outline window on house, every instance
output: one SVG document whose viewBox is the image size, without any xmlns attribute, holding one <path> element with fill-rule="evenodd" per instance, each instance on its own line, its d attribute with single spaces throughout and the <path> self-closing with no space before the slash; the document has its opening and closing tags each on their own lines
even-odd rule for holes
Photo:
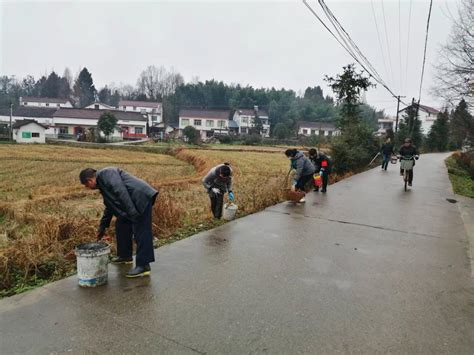
<svg viewBox="0 0 474 355">
<path fill-rule="evenodd" d="M 242 119 L 242 123 L 247 124 L 248 124 L 249 121 L 247 117 L 243 117 Z"/>
<path fill-rule="evenodd" d="M 197 126 L 201 126 L 202 125 L 202 121 L 200 120 L 194 120 L 194 125 Z"/>
<path fill-rule="evenodd" d="M 95 104 L 94 107 L 95 109 L 99 109 L 99 105 L 97 104 Z"/>
<path fill-rule="evenodd" d="M 27 106 L 28 104 L 28 102 L 24 102 L 24 105 Z"/>
<path fill-rule="evenodd" d="M 158 112 L 157 111 L 154 107 L 151 112 L 154 114 Z"/>
<path fill-rule="evenodd" d="M 316 133 L 316 131 L 315 130 L 311 130 L 311 135 L 315 135 Z"/>
<path fill-rule="evenodd" d="M 59 134 L 68 134 L 68 127 L 60 127 L 59 130 Z"/>
<path fill-rule="evenodd" d="M 323 130 L 319 130 L 319 136 L 324 136 L 324 131 Z"/>
<path fill-rule="evenodd" d="M 242 134 L 246 134 L 247 133 L 247 129 L 248 128 L 245 127 L 241 128 L 241 132 Z"/>
<path fill-rule="evenodd" d="M 135 134 L 143 134 L 143 128 L 141 127 L 135 127 Z"/>
<path fill-rule="evenodd" d="M 123 106 L 123 110 L 125 111 L 126 110 L 126 106 Z"/>
<path fill-rule="evenodd" d="M 210 128 L 214 127 L 214 121 L 212 120 L 206 120 L 206 127 L 212 127 Z"/>
<path fill-rule="evenodd" d="M 49 103 L 46 103 L 45 106 L 49 106 Z"/>
<path fill-rule="evenodd" d="M 22 132 L 22 138 L 25 139 L 30 139 L 31 137 L 31 132 Z"/>
<path fill-rule="evenodd" d="M 152 115 L 151 118 L 152 118 L 152 122 L 156 122 L 157 120 L 157 116 L 156 115 Z"/>
<path fill-rule="evenodd" d="M 222 120 L 219 120 L 218 123 L 218 127 L 221 128 L 225 128 L 226 124 L 225 126 L 226 121 Z"/>
<path fill-rule="evenodd" d="M 57 104 L 57 107 L 60 107 L 60 104 Z"/>
<path fill-rule="evenodd" d="M 189 126 L 190 120 L 188 119 L 183 119 L 181 120 L 181 124 L 184 128 L 185 127 Z"/>
<path fill-rule="evenodd" d="M 33 132 L 32 135 L 33 138 L 39 138 L 40 137 L 40 133 L 36 132 Z"/>
<path fill-rule="evenodd" d="M 308 134 L 308 130 L 307 129 L 303 129 L 303 134 Z"/>
<path fill-rule="evenodd" d="M 141 114 L 146 114 L 147 113 L 146 109 L 142 109 L 140 110 Z"/>
<path fill-rule="evenodd" d="M 133 106 L 133 110 L 136 111 L 137 107 L 135 106 Z"/>
<path fill-rule="evenodd" d="M 332 131 L 328 131 L 328 136 L 331 137 L 333 133 Z"/>
</svg>

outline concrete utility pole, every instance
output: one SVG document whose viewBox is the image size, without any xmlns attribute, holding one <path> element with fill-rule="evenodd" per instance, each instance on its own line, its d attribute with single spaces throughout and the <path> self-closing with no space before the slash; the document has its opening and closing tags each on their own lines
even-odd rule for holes
<svg viewBox="0 0 474 355">
<path fill-rule="evenodd" d="M 397 110 L 396 117 L 395 134 L 398 130 L 399 113 L 400 98 L 405 98 L 405 96 L 399 96 L 401 95 L 397 96 Z"/>
<path fill-rule="evenodd" d="M 9 126 L 10 130 L 10 141 L 13 141 L 13 137 L 12 120 L 12 111 L 13 103 L 11 103 L 10 106 L 10 128 Z"/>
</svg>

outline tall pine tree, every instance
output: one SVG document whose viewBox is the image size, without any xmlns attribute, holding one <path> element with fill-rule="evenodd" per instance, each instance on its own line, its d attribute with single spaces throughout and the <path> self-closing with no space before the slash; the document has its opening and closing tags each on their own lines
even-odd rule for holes
<svg viewBox="0 0 474 355">
<path fill-rule="evenodd" d="M 406 138 L 411 138 L 413 144 L 417 147 L 421 147 L 423 140 L 423 136 L 421 126 L 421 122 L 418 118 L 416 105 L 412 104 L 411 106 L 408 106 L 402 119 L 399 125 L 399 127 L 396 140 L 398 145 L 401 146 Z"/>
<path fill-rule="evenodd" d="M 89 72 L 87 68 L 83 68 L 79 74 L 75 82 L 74 87 L 74 95 L 76 99 L 76 104 L 80 107 L 84 107 L 89 105 L 94 102 L 96 91 L 93 81 L 91 73 Z"/>
<path fill-rule="evenodd" d="M 449 115 L 447 110 L 439 113 L 428 134 L 426 143 L 428 147 L 431 151 L 436 151 L 443 152 L 448 150 L 449 134 Z"/>
<path fill-rule="evenodd" d="M 474 121 L 473 116 L 468 112 L 466 101 L 462 99 L 452 114 L 451 120 L 450 127 L 452 142 L 455 148 L 461 148 L 464 143 L 469 141 L 473 144 L 474 138 Z"/>
</svg>

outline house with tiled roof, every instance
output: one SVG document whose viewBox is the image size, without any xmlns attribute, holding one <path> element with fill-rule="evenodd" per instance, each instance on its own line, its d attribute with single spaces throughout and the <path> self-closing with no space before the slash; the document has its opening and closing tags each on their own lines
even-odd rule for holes
<svg viewBox="0 0 474 355">
<path fill-rule="evenodd" d="M 340 130 L 336 127 L 334 123 L 330 122 L 317 122 L 299 121 L 297 124 L 297 131 L 299 136 L 315 136 L 328 137 L 335 136 L 340 134 Z"/>
<path fill-rule="evenodd" d="M 20 106 L 15 108 L 11 111 L 12 115 L 12 123 L 22 120 L 34 120 L 47 128 L 45 132 L 46 138 L 53 138 L 58 134 L 54 128 L 53 115 L 57 110 L 56 108 L 31 107 L 25 106 Z M 10 108 L 0 108 L 0 124 L 4 125 L 9 126 L 10 118 Z"/>
<path fill-rule="evenodd" d="M 438 109 L 434 108 L 424 105 L 420 104 L 418 111 L 418 117 L 421 122 L 421 126 L 423 130 L 423 134 L 428 134 L 433 124 L 437 117 L 440 112 Z M 409 107 L 417 108 L 417 103 L 406 107 L 400 110 L 401 116 L 402 117 Z"/>
<path fill-rule="evenodd" d="M 18 143 L 45 143 L 46 137 L 45 133 L 48 127 L 39 123 L 35 120 L 27 119 L 22 120 L 16 120 L 12 125 L 13 140 Z"/>
<path fill-rule="evenodd" d="M 195 109 L 181 109 L 179 113 L 179 130 L 182 132 L 187 126 L 191 126 L 200 132 L 201 139 L 205 140 L 216 135 L 226 135 L 230 134 L 229 122 L 230 110 Z"/>
<path fill-rule="evenodd" d="M 254 109 L 237 109 L 233 116 L 233 120 L 238 127 L 238 134 L 245 135 L 250 133 L 251 129 L 255 127 L 255 120 L 257 116 L 261 120 L 263 128 L 261 133 L 263 137 L 270 137 L 270 130 L 269 117 L 267 112 L 258 108 L 258 106 L 254 106 Z"/>
<path fill-rule="evenodd" d="M 20 106 L 30 107 L 53 108 L 69 107 L 72 108 L 73 106 L 70 100 L 66 99 L 57 98 L 37 97 L 19 97 Z"/>
<path fill-rule="evenodd" d="M 147 116 L 148 120 L 149 127 L 157 125 L 163 122 L 163 114 L 162 103 L 158 102 L 144 101 L 120 100 L 119 103 L 118 109 L 122 111 L 131 112 L 137 112 Z"/>
<path fill-rule="evenodd" d="M 85 133 L 89 129 L 97 129 L 98 121 L 102 114 L 109 112 L 113 114 L 117 119 L 117 126 L 110 138 L 115 139 L 138 139 L 146 137 L 147 119 L 146 115 L 143 115 L 138 112 L 133 112 L 93 109 L 60 108 L 53 115 L 54 126 L 58 128 L 58 138 L 75 138 Z"/>
</svg>

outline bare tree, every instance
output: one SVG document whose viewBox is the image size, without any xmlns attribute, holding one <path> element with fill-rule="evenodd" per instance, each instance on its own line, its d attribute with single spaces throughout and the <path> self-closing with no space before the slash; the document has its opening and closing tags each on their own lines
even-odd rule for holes
<svg viewBox="0 0 474 355">
<path fill-rule="evenodd" d="M 169 71 L 163 66 L 158 67 L 156 66 L 149 66 L 144 70 L 142 71 L 137 81 L 137 85 L 139 93 L 145 95 L 147 98 L 152 99 L 160 100 L 164 97 L 169 95 L 175 92 L 176 88 L 184 83 L 183 77 L 172 69 Z"/>
<path fill-rule="evenodd" d="M 452 17 L 453 23 L 450 35 L 446 44 L 441 48 L 438 62 L 436 66 L 437 71 L 436 78 L 436 86 L 433 90 L 435 94 L 445 99 L 448 103 L 452 104 L 464 98 L 470 107 L 474 104 L 473 98 L 474 92 L 474 0 L 462 0 L 458 9 L 456 18 Z"/>
</svg>

